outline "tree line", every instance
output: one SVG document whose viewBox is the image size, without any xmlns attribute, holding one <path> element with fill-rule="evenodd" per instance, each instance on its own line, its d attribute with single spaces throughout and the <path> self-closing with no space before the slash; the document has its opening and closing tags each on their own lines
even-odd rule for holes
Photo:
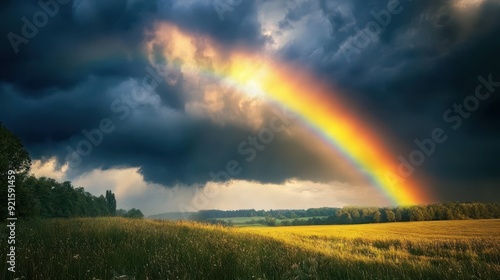
<svg viewBox="0 0 500 280">
<path fill-rule="evenodd" d="M 138 209 L 132 209 L 128 211 L 120 209 L 116 210 L 116 200 L 115 195 L 111 190 L 107 190 L 105 195 L 95 196 L 86 191 L 81 187 L 75 187 L 68 181 L 60 183 L 53 179 L 44 177 L 38 178 L 29 174 L 31 163 L 31 158 L 19 139 L 0 123 L 0 175 L 2 179 L 0 181 L 0 218 L 5 219 L 8 213 L 7 200 L 8 184 L 15 186 L 13 194 L 15 198 L 15 217 L 46 218 L 94 217 L 103 216 L 120 216 L 136 218 L 142 218 L 144 214 Z M 11 176 L 13 180 L 7 181 L 9 170 L 13 172 L 15 176 Z"/>
<path fill-rule="evenodd" d="M 282 210 L 257 210 L 253 209 L 231 210 L 201 210 L 196 213 L 191 215 L 191 219 L 204 221 L 205 220 L 221 218 L 248 217 L 264 217 L 272 217 L 278 219 L 291 219 L 308 217 L 325 216 L 330 216 L 335 214 L 338 208 L 321 207 L 323 208 L 298 209 Z"/>
<path fill-rule="evenodd" d="M 358 224 L 373 223 L 396 222 L 421 221 L 452 220 L 479 219 L 485 219 L 500 218 L 500 204 L 496 203 L 488 203 L 470 202 L 466 203 L 460 202 L 454 202 L 452 203 L 445 203 L 405 207 L 403 206 L 390 208 L 360 207 L 345 207 L 338 210 L 334 216 L 330 216 L 326 218 L 313 218 L 306 220 L 300 220 L 282 223 L 283 225 L 320 224 Z"/>
<path fill-rule="evenodd" d="M 69 180 L 61 183 L 51 178 L 30 176 L 17 183 L 16 190 L 17 195 L 16 217 L 41 218 L 61 218 L 84 217 L 115 216 L 119 216 L 135 218 L 145 217 L 140 210 L 134 208 L 128 211 L 121 209 L 116 210 L 116 201 L 115 194 L 110 190 L 106 190 L 105 195 L 95 196 L 88 192 L 82 187 L 74 187 Z"/>
<path fill-rule="evenodd" d="M 44 177 L 38 178 L 31 176 L 21 182 L 23 183 L 16 188 L 24 190 L 17 196 L 24 201 L 18 206 L 18 215 L 28 217 L 56 218 L 85 217 L 110 216 L 115 214 L 116 210 L 116 203 L 115 196 L 110 190 L 106 191 L 106 196 L 101 195 L 97 197 L 84 190 L 84 188 L 74 188 L 69 181 L 59 183 L 53 179 Z"/>
<path fill-rule="evenodd" d="M 245 217 L 261 217 L 251 221 L 250 223 L 260 223 L 265 225 L 274 226 L 319 225 L 344 224 L 356 224 L 415 221 L 453 220 L 476 219 L 485 219 L 500 218 L 500 204 L 496 203 L 463 202 L 453 202 L 427 205 L 413 206 L 385 207 L 355 207 L 333 208 L 313 208 L 305 210 L 285 210 L 255 211 L 261 215 L 255 216 L 233 216 L 235 212 L 240 214 L 245 213 L 254 213 L 255 210 L 243 210 L 233 211 L 211 210 L 200 211 L 196 217 L 200 220 L 211 223 L 215 223 L 225 225 L 232 225 L 232 223 L 224 220 L 214 220 L 218 218 Z M 292 218 L 292 213 L 302 215 Z M 297 219 L 300 217 L 309 217 L 309 219 Z M 313 213 L 320 215 L 311 216 L 307 216 Z"/>
</svg>

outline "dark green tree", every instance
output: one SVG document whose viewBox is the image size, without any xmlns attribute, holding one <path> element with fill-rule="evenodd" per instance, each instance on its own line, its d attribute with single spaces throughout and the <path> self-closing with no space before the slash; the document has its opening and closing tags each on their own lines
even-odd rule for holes
<svg viewBox="0 0 500 280">
<path fill-rule="evenodd" d="M 341 222 L 347 224 L 351 224 L 353 221 L 350 213 L 348 212 L 344 212 L 340 217 Z"/>
<path fill-rule="evenodd" d="M 127 210 L 121 209 L 117 209 L 116 212 L 116 216 L 126 217 L 128 212 Z"/>
<path fill-rule="evenodd" d="M 97 211 L 98 211 L 98 216 L 105 216 L 109 215 L 108 207 L 106 199 L 103 195 L 100 195 L 99 197 L 95 199 Z"/>
<path fill-rule="evenodd" d="M 377 210 L 377 211 L 374 212 L 373 217 L 373 222 L 377 223 L 381 222 L 381 218 L 382 216 L 381 212 Z"/>
<path fill-rule="evenodd" d="M 265 217 L 264 223 L 267 225 L 272 226 L 276 226 L 277 224 L 277 223 L 276 219 L 268 216 L 269 217 Z"/>
<path fill-rule="evenodd" d="M 30 169 L 31 163 L 31 159 L 28 152 L 25 149 L 18 137 L 13 134 L 4 126 L 0 122 L 0 174 L 2 178 L 6 178 L 8 171 L 11 170 L 15 172 L 16 176 L 27 175 Z M 6 180 L 2 180 L 3 183 Z"/>
<path fill-rule="evenodd" d="M 23 186 L 22 182 L 29 172 L 31 164 L 31 159 L 28 153 L 17 136 L 10 132 L 4 125 L 0 123 L 0 218 L 5 219 L 7 216 L 7 196 L 9 181 L 15 188 L 15 198 L 16 206 L 14 214 L 17 216 L 29 216 L 33 215 L 34 208 L 33 194 L 26 190 Z"/>
<path fill-rule="evenodd" d="M 127 214 L 127 217 L 132 218 L 143 218 L 144 216 L 142 212 L 138 209 L 133 208 L 129 210 Z"/>
<path fill-rule="evenodd" d="M 414 207 L 410 209 L 410 221 L 423 221 L 424 219 L 424 215 L 421 210 L 420 207 Z"/>
<path fill-rule="evenodd" d="M 385 212 L 386 218 L 388 223 L 389 222 L 394 222 L 396 221 L 396 217 L 394 212 L 392 210 L 388 209 L 386 209 Z"/>
<path fill-rule="evenodd" d="M 116 214 L 116 203 L 115 194 L 110 190 L 106 190 L 106 194 L 105 197 L 107 202 L 108 210 L 110 215 L 115 216 Z"/>
</svg>

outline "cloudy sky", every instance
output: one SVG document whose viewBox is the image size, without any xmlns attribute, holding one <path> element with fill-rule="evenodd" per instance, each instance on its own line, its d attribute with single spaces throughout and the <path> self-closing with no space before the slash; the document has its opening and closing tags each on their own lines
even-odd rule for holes
<svg viewBox="0 0 500 280">
<path fill-rule="evenodd" d="M 289 66 L 290 71 L 303 73 L 331 90 L 324 102 L 343 101 L 342 106 L 377 135 L 396 162 L 401 157 L 409 159 L 412 152 L 419 149 L 416 140 L 430 139 L 439 129 L 441 139 L 415 168 L 411 176 L 427 194 L 425 202 L 450 201 L 499 201 L 500 193 L 500 109 L 500 17 L 500 0 L 373 1 L 303 0 L 288 1 L 268 0 L 160 0 L 156 1 L 122 0 L 50 0 L 43 6 L 34 1 L 4 1 L 0 4 L 1 26 L 0 121 L 22 139 L 34 162 L 32 172 L 36 175 L 71 181 L 98 196 L 110 188 L 116 193 L 119 208 L 140 208 L 147 214 L 170 211 L 253 208 L 259 209 L 359 205 L 389 205 L 395 203 L 365 177 L 366 172 L 347 159 L 341 150 L 322 138 L 308 123 L 280 104 L 269 101 L 260 89 L 259 80 L 265 73 L 253 73 L 255 79 L 243 85 L 216 73 L 240 52 Z"/>
</svg>

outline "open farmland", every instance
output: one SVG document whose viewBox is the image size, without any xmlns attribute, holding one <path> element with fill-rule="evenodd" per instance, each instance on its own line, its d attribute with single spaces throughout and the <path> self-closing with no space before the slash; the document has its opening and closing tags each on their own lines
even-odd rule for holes
<svg viewBox="0 0 500 280">
<path fill-rule="evenodd" d="M 142 220 L 119 218 L 81 218 L 83 219 L 45 220 L 19 224 L 17 239 L 16 274 L 6 274 L 7 279 L 16 278 L 35 279 L 116 279 L 177 279 L 495 279 L 500 273 L 500 220 L 479 220 L 399 223 L 337 226 L 272 227 L 252 228 L 226 228 L 189 222 L 178 222 Z M 1 240 L 6 245 L 6 230 L 2 227 Z M 2 250 L 2 258 L 6 259 L 6 250 Z"/>
</svg>

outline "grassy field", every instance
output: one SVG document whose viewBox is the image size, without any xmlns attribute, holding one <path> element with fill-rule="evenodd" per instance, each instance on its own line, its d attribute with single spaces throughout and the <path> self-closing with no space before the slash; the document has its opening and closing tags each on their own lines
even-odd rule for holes
<svg viewBox="0 0 500 280">
<path fill-rule="evenodd" d="M 97 218 L 93 219 L 47 220 L 19 224 L 17 228 L 16 274 L 6 272 L 6 261 L 0 264 L 6 279 L 241 279 L 497 279 L 500 274 L 500 220 L 482 220 L 427 222 L 334 226 L 275 227 L 250 228 L 225 228 L 188 222 L 164 222 L 118 218 Z M 6 230 L 3 224 L 0 239 L 6 245 Z M 0 254 L 5 261 L 7 252 L 5 248 Z"/>
</svg>

